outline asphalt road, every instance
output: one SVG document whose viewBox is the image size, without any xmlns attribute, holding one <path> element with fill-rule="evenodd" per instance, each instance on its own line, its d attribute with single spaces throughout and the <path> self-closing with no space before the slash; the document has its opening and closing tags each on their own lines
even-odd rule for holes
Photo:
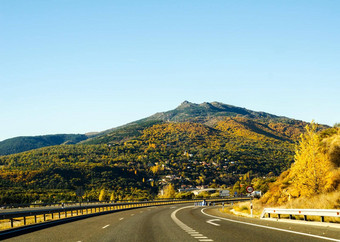
<svg viewBox="0 0 340 242">
<path fill-rule="evenodd" d="M 286 224 L 256 219 L 242 218 L 226 214 L 222 214 L 214 208 L 195 207 L 186 205 L 171 205 L 165 206 L 146 208 L 142 208 L 119 212 L 90 218 L 56 226 L 16 237 L 6 240 L 7 241 L 32 241 L 36 242 L 43 241 L 70 241 L 74 242 L 101 241 L 140 241 L 144 242 L 161 241 L 163 242 L 172 241 L 252 241 L 340 241 L 340 229 L 338 228 Z"/>
</svg>

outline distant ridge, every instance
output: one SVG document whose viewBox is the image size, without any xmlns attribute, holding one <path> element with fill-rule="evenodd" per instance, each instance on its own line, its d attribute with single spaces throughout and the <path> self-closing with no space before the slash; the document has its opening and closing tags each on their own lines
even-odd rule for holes
<svg viewBox="0 0 340 242">
<path fill-rule="evenodd" d="M 88 139 L 88 136 L 81 134 L 56 134 L 54 135 L 32 136 L 24 136 L 7 139 L 1 142 L 0 143 L 0 155 L 6 155 L 18 153 L 48 146 L 58 145 L 65 144 L 75 144 L 87 139 Z"/>
</svg>

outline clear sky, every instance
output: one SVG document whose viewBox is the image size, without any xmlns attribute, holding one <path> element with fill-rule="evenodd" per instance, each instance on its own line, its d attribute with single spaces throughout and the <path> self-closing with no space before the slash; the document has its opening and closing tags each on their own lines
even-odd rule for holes
<svg viewBox="0 0 340 242">
<path fill-rule="evenodd" d="M 196 103 L 215 101 L 306 121 L 314 120 L 319 123 L 331 125 L 340 121 L 340 0 L 241 0 L 171 0 L 165 1 L 133 0 L 97 0 L 1 0 L 0 8 L 0 140 L 20 136 L 66 133 L 83 133 L 91 131 L 101 131 L 143 118 L 158 112 L 174 109 L 185 100 Z"/>
</svg>

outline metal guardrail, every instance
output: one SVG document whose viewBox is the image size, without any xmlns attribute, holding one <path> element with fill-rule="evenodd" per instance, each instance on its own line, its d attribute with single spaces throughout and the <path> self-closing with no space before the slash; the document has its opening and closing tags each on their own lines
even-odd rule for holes
<svg viewBox="0 0 340 242">
<path fill-rule="evenodd" d="M 117 211 L 142 207 L 165 205 L 183 203 L 192 203 L 201 201 L 204 199 L 198 199 L 182 200 L 173 199 L 169 200 L 144 201 L 140 202 L 127 202 L 123 203 L 119 202 L 115 203 L 93 204 L 88 204 L 80 206 L 49 207 L 37 208 L 32 208 L 16 209 L 17 211 L 13 211 L 12 209 L 4 210 L 0 213 L 0 225 L 3 223 L 10 223 L 10 228 L 25 226 L 29 224 L 40 224 L 48 221 L 55 221 L 68 219 L 68 220 L 72 217 L 81 217 L 85 218 L 85 217 L 110 213 Z M 245 199 L 249 200 L 249 198 L 235 198 L 221 199 L 218 198 L 214 199 L 207 199 L 207 201 L 216 203 L 223 202 L 231 202 L 245 200 Z"/>
<path fill-rule="evenodd" d="M 178 201 L 152 201 L 150 202 L 140 202 L 118 203 L 94 204 L 90 205 L 76 206 L 53 207 L 43 208 L 38 208 L 25 209 L 21 211 L 13 211 L 9 210 L 0 212 L 0 222 L 6 220 L 10 220 L 11 228 L 13 228 L 15 220 L 23 220 L 23 225 L 27 224 L 26 222 L 28 217 L 34 217 L 34 223 L 38 223 L 38 216 L 42 216 L 43 222 L 47 222 L 47 216 L 48 214 L 51 220 L 64 218 L 88 214 L 98 213 L 111 211 L 116 210 L 123 210 L 123 209 L 140 207 L 162 205 L 175 203 Z"/>
<path fill-rule="evenodd" d="M 321 218 L 321 222 L 324 222 L 324 217 L 340 217 L 340 210 L 336 209 L 283 209 L 269 208 L 265 208 L 261 214 L 261 218 L 265 218 L 265 214 L 267 214 L 269 219 L 271 216 L 271 214 L 276 214 L 280 220 L 280 215 L 289 215 L 289 218 L 292 219 L 294 215 L 299 215 L 304 217 L 304 220 L 307 220 L 307 216 L 320 216 Z"/>
</svg>

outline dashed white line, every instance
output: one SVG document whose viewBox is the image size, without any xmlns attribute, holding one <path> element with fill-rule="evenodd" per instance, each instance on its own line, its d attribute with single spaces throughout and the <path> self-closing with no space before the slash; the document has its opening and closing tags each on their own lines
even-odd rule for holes
<svg viewBox="0 0 340 242">
<path fill-rule="evenodd" d="M 121 218 L 118 220 L 123 220 L 125 218 Z"/>
<path fill-rule="evenodd" d="M 179 210 L 187 208 L 193 207 L 195 206 L 186 206 L 188 207 L 183 207 L 178 209 L 173 212 L 172 211 L 171 217 L 176 224 L 190 235 L 199 241 L 212 241 L 214 240 L 210 239 L 197 231 L 188 226 L 181 221 L 176 217 L 176 214 Z"/>
<path fill-rule="evenodd" d="M 198 237 L 202 237 L 204 235 L 200 234 L 193 234 L 190 236 L 196 237 L 194 238 Z"/>
<path fill-rule="evenodd" d="M 110 226 L 109 224 L 107 225 L 106 225 L 103 227 L 102 228 L 104 229 Z"/>
</svg>

